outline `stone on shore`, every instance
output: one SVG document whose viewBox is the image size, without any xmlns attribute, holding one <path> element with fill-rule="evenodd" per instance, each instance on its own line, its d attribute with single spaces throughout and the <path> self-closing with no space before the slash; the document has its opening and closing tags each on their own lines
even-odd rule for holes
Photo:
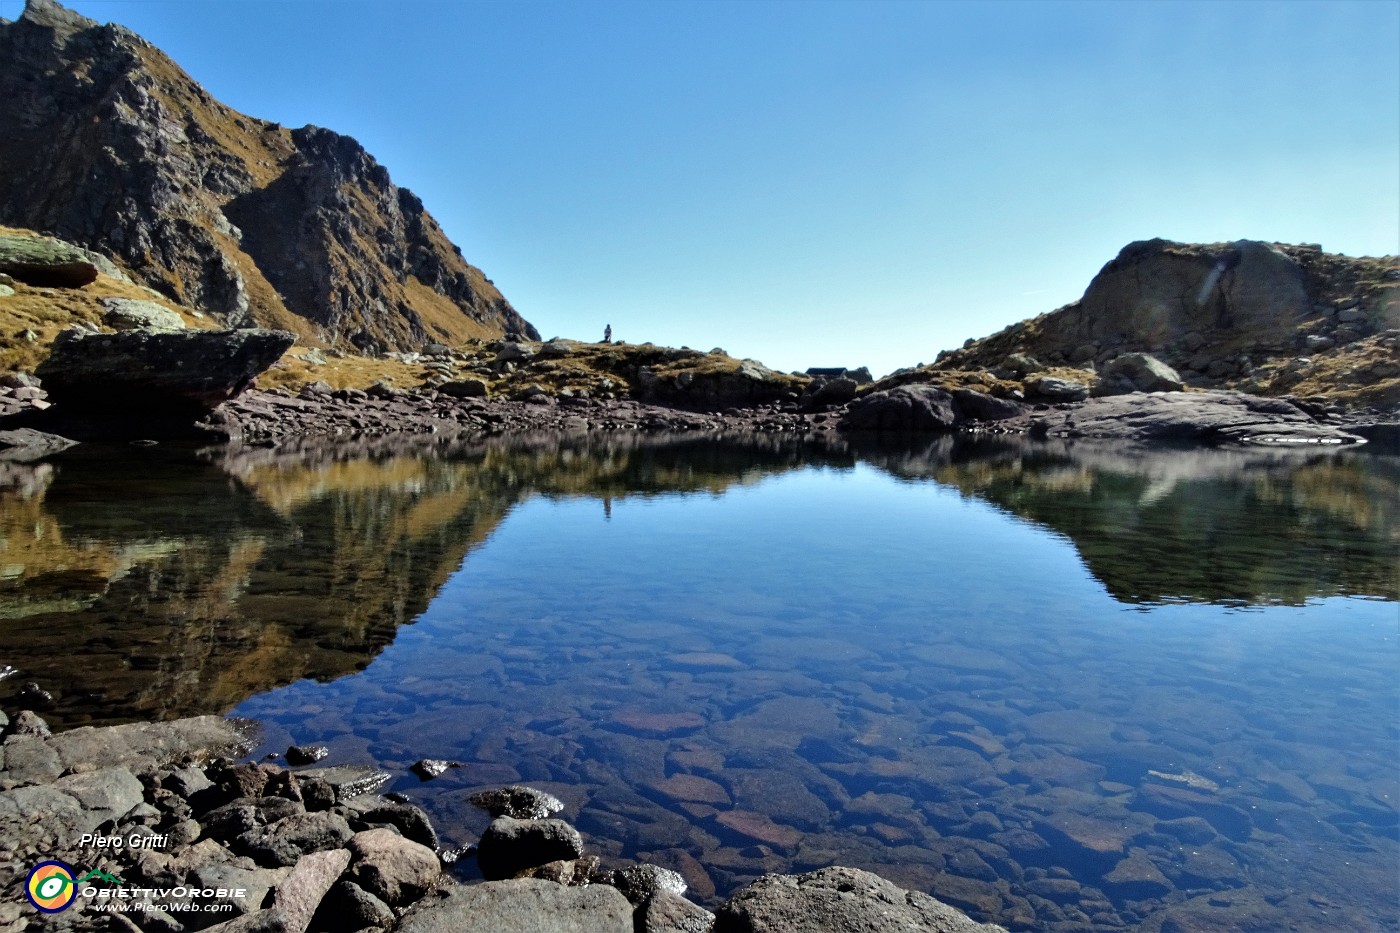
<svg viewBox="0 0 1400 933">
<path fill-rule="evenodd" d="M 424 845 L 405 838 L 390 829 L 374 829 L 356 834 L 349 842 L 349 849 L 354 858 L 349 878 L 363 889 L 391 906 L 402 906 L 421 897 L 435 885 L 441 873 L 441 866 L 435 853 Z"/>
<path fill-rule="evenodd" d="M 903 933 L 1006 933 L 1001 926 L 977 923 L 955 909 L 921 892 L 907 891 L 872 873 L 844 867 L 831 867 L 801 875 L 767 875 L 737 893 L 717 913 L 713 933 Z"/>
<path fill-rule="evenodd" d="M 492 880 L 510 878 L 522 871 L 556 861 L 575 859 L 583 853 L 582 839 L 577 830 L 563 820 L 520 820 L 504 816 L 495 819 L 483 833 L 479 842 L 477 858 L 483 877 Z"/>
<path fill-rule="evenodd" d="M 400 933 L 634 933 L 633 907 L 617 889 L 604 885 L 594 884 L 582 887 L 571 887 L 536 879 L 511 879 L 449 889 L 440 897 L 422 904 L 400 924 Z"/>
<path fill-rule="evenodd" d="M 1089 397 L 1090 387 L 1074 380 L 1042 375 L 1026 379 L 1023 383 L 1027 396 L 1051 402 L 1079 402 Z"/>
</svg>

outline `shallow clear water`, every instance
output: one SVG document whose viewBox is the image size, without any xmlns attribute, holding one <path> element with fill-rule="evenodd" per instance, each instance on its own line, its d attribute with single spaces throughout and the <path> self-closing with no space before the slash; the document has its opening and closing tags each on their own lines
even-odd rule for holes
<svg viewBox="0 0 1400 933">
<path fill-rule="evenodd" d="M 59 690 L 68 723 L 109 718 L 114 705 L 148 716 L 200 711 L 198 697 L 269 724 L 266 748 L 325 741 L 338 761 L 376 763 L 401 775 L 394 786 L 429 808 L 446 838 L 468 842 L 487 821 L 464 800 L 471 789 L 520 780 L 558 794 L 593 852 L 676 867 L 697 899 L 711 903 L 760 874 L 842 864 L 870 869 L 1015 929 L 1389 930 L 1399 927 L 1400 624 L 1395 601 L 1398 469 L 1386 458 L 1339 454 L 1184 452 L 941 441 L 926 448 L 864 450 L 773 442 L 613 439 L 357 457 L 248 455 L 196 470 L 152 506 L 180 516 L 182 497 L 199 496 L 205 514 L 179 535 L 133 533 L 137 511 L 96 531 L 71 518 L 114 481 L 65 466 L 25 506 L 71 516 L 53 520 L 88 557 L 87 603 L 43 616 L 101 651 L 93 620 L 143 615 L 153 645 L 177 629 L 190 638 L 183 650 L 135 657 L 134 675 L 87 699 Z M 425 783 L 406 771 L 419 758 L 453 758 L 463 766 Z M 120 577 L 107 577 L 101 548 L 129 555 Z M 36 606 L 28 570 L 11 585 Z M 44 667 L 41 647 L 15 666 Z M 231 502 L 207 503 L 221 483 Z"/>
</svg>

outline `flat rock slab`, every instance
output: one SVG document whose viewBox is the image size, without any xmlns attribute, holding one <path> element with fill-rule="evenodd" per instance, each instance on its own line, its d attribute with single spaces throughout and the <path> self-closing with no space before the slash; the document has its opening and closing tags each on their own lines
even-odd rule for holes
<svg viewBox="0 0 1400 933">
<path fill-rule="evenodd" d="M 402 933 L 634 933 L 633 907 L 619 891 L 607 885 L 571 887 L 536 879 L 514 879 L 453 888 L 437 900 L 425 903 L 403 920 L 399 928 Z"/>
<path fill-rule="evenodd" d="M 762 814 L 737 810 L 719 813 L 716 819 L 720 825 L 738 834 L 748 840 L 754 841 L 782 850 L 794 850 L 801 840 L 801 833 L 788 827 L 777 824 Z"/>
<path fill-rule="evenodd" d="M 61 436 L 28 428 L 0 431 L 0 459 L 19 462 L 28 462 L 41 459 L 74 446 L 77 442 Z"/>
<path fill-rule="evenodd" d="M 638 710 L 624 710 L 615 713 L 612 720 L 614 724 L 627 730 L 650 735 L 670 735 L 694 731 L 705 724 L 705 719 L 700 714 L 692 712 L 654 712 Z"/>
<path fill-rule="evenodd" d="M 319 779 L 334 789 L 337 801 L 344 801 L 377 790 L 393 778 L 389 773 L 365 766 L 352 766 L 348 765 L 316 769 L 308 769 L 295 772 L 296 777 L 300 779 Z"/>
<path fill-rule="evenodd" d="M 186 757 L 238 756 L 250 748 L 257 726 L 247 720 L 230 720 L 215 716 L 202 716 L 162 723 L 136 723 L 111 727 L 82 727 L 62 733 L 49 740 L 50 747 L 56 751 L 65 769 L 70 771 L 111 767 L 122 767 L 139 771 L 141 767 L 167 767 Z"/>
<path fill-rule="evenodd" d="M 1363 438 L 1333 426 L 1319 423 L 1288 401 L 1227 391 L 1138 393 L 1090 399 L 1071 409 L 1046 416 L 1039 422 L 1046 434 L 1057 436 L 1209 444 L 1231 443 L 1268 445 L 1365 443 Z"/>
<path fill-rule="evenodd" d="M 717 912 L 714 933 L 1006 933 L 1003 927 L 975 922 L 957 910 L 925 894 L 903 889 L 869 872 L 835 866 L 801 875 L 767 875 L 737 893 Z"/>
</svg>

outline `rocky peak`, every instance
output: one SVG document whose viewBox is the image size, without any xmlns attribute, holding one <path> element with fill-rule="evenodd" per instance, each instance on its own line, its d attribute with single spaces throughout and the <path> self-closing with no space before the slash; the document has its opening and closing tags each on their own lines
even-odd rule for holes
<svg viewBox="0 0 1400 933">
<path fill-rule="evenodd" d="M 56 36 L 65 38 L 77 32 L 99 27 L 98 23 L 60 5 L 52 0 L 27 0 L 20 21 L 35 26 L 53 30 Z"/>
<path fill-rule="evenodd" d="M 307 342 L 375 350 L 415 350 L 428 342 L 452 342 L 513 332 L 539 337 L 479 269 L 467 263 L 413 194 L 392 184 L 388 171 L 353 139 L 316 126 L 292 130 L 238 113 L 220 103 L 161 52 L 123 27 L 99 24 L 48 0 L 29 0 L 21 18 L 0 30 L 0 213 L 0 223 L 40 230 L 114 257 L 144 283 L 173 299 L 235 325 L 255 324 L 292 330 Z"/>
</svg>

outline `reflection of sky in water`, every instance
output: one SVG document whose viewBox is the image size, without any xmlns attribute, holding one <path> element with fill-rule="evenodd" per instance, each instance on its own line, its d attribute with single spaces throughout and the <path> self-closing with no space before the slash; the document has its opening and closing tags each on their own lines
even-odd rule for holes
<svg viewBox="0 0 1400 933">
<path fill-rule="evenodd" d="M 421 756 L 458 758 L 469 765 L 432 783 L 399 782 L 453 832 L 479 832 L 482 818 L 459 803 L 463 787 L 519 778 L 560 791 L 594 851 L 684 867 L 698 857 L 719 895 L 763 872 L 851 863 L 946 898 L 984 919 L 1031 916 L 1046 929 L 1099 913 L 1102 929 L 1180 910 L 1182 920 L 1222 913 L 1268 927 L 1269 917 L 1381 930 L 1395 923 L 1398 665 L 1396 604 L 1338 597 L 1243 610 L 1199 603 L 1132 606 L 1111 600 L 1068 539 L 935 483 L 900 481 L 862 464 L 852 471 L 809 468 L 725 493 L 612 499 L 532 499 L 517 507 L 442 589 L 427 611 L 362 673 L 320 686 L 305 681 L 243 703 L 235 712 L 282 723 L 298 741 L 329 741 L 339 756 L 404 767 Z M 676 794 L 676 775 L 698 775 L 725 789 L 719 800 Z M 699 728 L 637 725 L 636 713 L 698 713 Z M 774 818 L 748 834 L 721 818 L 729 810 Z"/>
</svg>

